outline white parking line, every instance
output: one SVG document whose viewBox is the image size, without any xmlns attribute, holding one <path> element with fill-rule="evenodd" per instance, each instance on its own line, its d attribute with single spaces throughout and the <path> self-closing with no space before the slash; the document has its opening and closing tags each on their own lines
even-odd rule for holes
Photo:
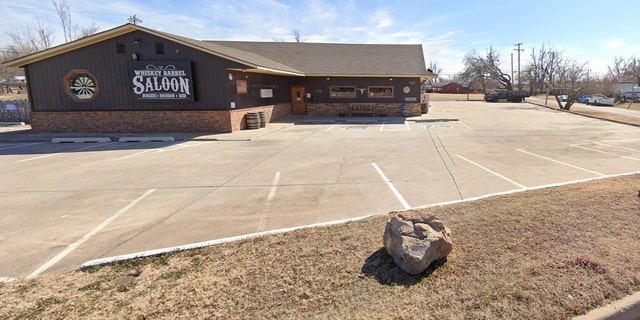
<svg viewBox="0 0 640 320">
<path fill-rule="evenodd" d="M 473 128 L 467 125 L 461 121 L 458 121 L 459 124 L 469 129 L 473 129 Z"/>
<path fill-rule="evenodd" d="M 376 163 L 372 163 L 373 166 L 377 171 L 382 178 L 392 191 L 396 197 L 401 203 L 404 207 L 404 209 L 410 209 L 411 207 L 402 196 L 400 193 L 393 184 L 386 176 L 382 171 L 377 165 Z"/>
<path fill-rule="evenodd" d="M 603 142 L 620 142 L 633 141 L 640 140 L 640 138 L 628 138 L 630 139 L 625 139 L 609 140 L 600 140 Z"/>
<path fill-rule="evenodd" d="M 640 161 L 640 159 L 627 156 L 625 156 L 613 153 L 595 149 L 581 146 L 579 145 L 572 145 L 572 147 L 578 148 L 594 152 L 596 152 L 604 154 L 618 156 L 627 159 L 633 160 Z"/>
<path fill-rule="evenodd" d="M 333 125 L 325 130 L 325 131 L 329 131 L 336 127 L 338 124 L 335 124 Z"/>
<path fill-rule="evenodd" d="M 277 191 L 278 186 L 281 174 L 281 172 L 277 171 L 273 180 L 271 188 L 266 201 L 266 208 L 264 212 L 259 221 L 258 225 L 257 230 L 260 231 L 264 230 L 266 226 L 266 221 L 268 217 L 268 209 L 271 203 L 274 198 Z"/>
<path fill-rule="evenodd" d="M 17 163 L 26 162 L 40 159 L 55 156 L 73 152 L 81 151 L 90 149 L 95 148 L 101 147 L 112 143 L 100 143 L 102 144 L 98 144 L 76 149 L 69 150 L 65 152 L 49 154 L 41 156 L 15 161 Z"/>
<path fill-rule="evenodd" d="M 539 155 L 526 151 L 522 149 L 517 149 L 517 151 L 537 157 L 546 160 L 556 163 L 571 167 L 580 170 L 594 174 L 601 176 L 605 176 L 606 175 L 595 171 L 594 171 L 580 167 L 567 163 L 553 159 Z"/>
<path fill-rule="evenodd" d="M 17 280 L 16 278 L 2 277 L 0 277 L 0 283 L 4 283 L 11 282 Z"/>
<path fill-rule="evenodd" d="M 483 166 L 460 155 L 455 155 L 461 159 L 466 161 L 496 176 L 517 186 L 522 189 L 528 188 L 527 187 L 508 178 L 502 175 Z"/>
<path fill-rule="evenodd" d="M 84 235 L 81 239 L 69 245 L 64 250 L 26 277 L 28 279 L 36 277 L 48 269 L 53 265 L 59 261 L 89 239 L 100 231 L 118 217 L 126 212 L 156 190 L 157 189 L 149 189 L 142 195 L 117 212 L 117 213 L 107 219 L 88 233 Z"/>
<path fill-rule="evenodd" d="M 595 144 L 597 144 L 612 147 L 619 149 L 635 152 L 640 152 L 640 150 L 636 149 L 628 148 L 614 145 L 600 142 L 595 142 Z"/>
<path fill-rule="evenodd" d="M 212 141 L 206 141 L 195 144 L 190 144 L 186 143 L 175 145 L 168 146 L 163 148 L 155 148 L 138 152 L 133 154 L 128 155 L 113 159 L 111 160 L 114 161 L 123 160 L 140 156 L 152 153 L 172 151 L 178 150 L 191 147 L 198 146 L 214 142 Z"/>
<path fill-rule="evenodd" d="M 0 150 L 4 150 L 18 148 L 30 146 L 39 144 L 43 144 L 45 142 L 39 142 L 37 143 L 30 143 L 17 145 L 13 145 L 5 147 L 0 148 Z"/>
</svg>

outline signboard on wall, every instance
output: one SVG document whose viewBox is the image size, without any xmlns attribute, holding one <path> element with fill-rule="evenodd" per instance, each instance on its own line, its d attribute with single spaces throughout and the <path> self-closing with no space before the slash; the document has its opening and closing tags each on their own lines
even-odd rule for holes
<svg viewBox="0 0 640 320">
<path fill-rule="evenodd" d="M 20 108 L 19 103 L 15 102 L 3 102 L 3 110 L 6 111 L 19 111 Z"/>
<path fill-rule="evenodd" d="M 130 80 L 133 98 L 140 101 L 180 100 L 188 100 L 193 101 L 193 87 L 191 61 L 130 61 Z"/>
</svg>

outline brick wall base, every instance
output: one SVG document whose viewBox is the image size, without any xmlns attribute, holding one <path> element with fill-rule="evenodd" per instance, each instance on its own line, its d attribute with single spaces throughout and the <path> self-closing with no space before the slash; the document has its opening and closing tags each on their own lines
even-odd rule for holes
<svg viewBox="0 0 640 320">
<path fill-rule="evenodd" d="M 307 103 L 307 114 L 313 116 L 329 116 L 333 117 L 342 116 L 352 116 L 350 105 L 349 103 Z M 373 117 L 382 117 L 386 116 L 393 117 L 398 117 L 402 116 L 402 105 L 408 105 L 410 106 L 408 117 L 420 116 L 422 113 L 422 108 L 420 103 L 376 103 L 374 109 Z"/>
<path fill-rule="evenodd" d="M 251 112 L 264 111 L 268 123 L 283 119 L 291 114 L 291 103 L 286 103 L 252 108 L 218 111 L 122 111 L 86 112 L 31 112 L 31 119 L 32 131 L 36 133 L 97 133 L 101 134 L 112 133 L 228 133 L 246 129 L 246 113 Z M 421 115 L 422 108 L 420 103 L 376 103 L 374 109 L 373 117 L 402 117 L 402 105 L 409 105 L 409 117 Z M 311 116 L 352 116 L 349 103 L 308 103 L 307 108 L 307 114 Z"/>
<path fill-rule="evenodd" d="M 268 122 L 282 119 L 291 114 L 291 104 L 279 104 L 246 109 L 226 111 L 116 111 L 94 112 L 31 112 L 31 119 L 32 131 L 36 133 L 97 133 L 101 134 L 112 133 L 228 133 L 240 130 L 246 129 L 245 116 L 247 112 L 256 111 L 264 111 Z"/>
<path fill-rule="evenodd" d="M 249 108 L 244 109 L 232 110 L 231 114 L 232 132 L 243 130 L 247 128 L 246 123 L 246 114 L 250 112 L 257 112 L 261 111 L 265 112 L 267 123 L 280 120 L 286 117 L 291 114 L 291 104 L 280 104 Z"/>
</svg>

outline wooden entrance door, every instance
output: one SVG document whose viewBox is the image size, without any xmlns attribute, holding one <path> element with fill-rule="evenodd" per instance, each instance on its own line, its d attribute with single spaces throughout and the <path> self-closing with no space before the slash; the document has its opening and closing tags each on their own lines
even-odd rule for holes
<svg viewBox="0 0 640 320">
<path fill-rule="evenodd" d="M 305 92 L 305 88 L 303 87 L 291 87 L 292 114 L 297 115 L 302 115 L 306 114 Z"/>
</svg>

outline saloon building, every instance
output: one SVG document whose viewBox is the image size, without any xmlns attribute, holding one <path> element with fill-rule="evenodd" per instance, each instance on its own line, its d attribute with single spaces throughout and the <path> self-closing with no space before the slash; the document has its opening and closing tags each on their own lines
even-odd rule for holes
<svg viewBox="0 0 640 320">
<path fill-rule="evenodd" d="M 130 24 L 121 26 L 72 42 L 5 62 L 7 66 L 24 68 L 31 108 L 31 123 L 33 132 L 76 133 L 232 132 L 246 128 L 246 116 L 248 112 L 262 111 L 268 121 L 275 121 L 291 115 L 336 116 L 416 116 L 421 114 L 421 82 L 436 76 L 425 69 L 422 45 L 345 44 L 265 42 L 205 41 L 191 39 Z"/>
</svg>

